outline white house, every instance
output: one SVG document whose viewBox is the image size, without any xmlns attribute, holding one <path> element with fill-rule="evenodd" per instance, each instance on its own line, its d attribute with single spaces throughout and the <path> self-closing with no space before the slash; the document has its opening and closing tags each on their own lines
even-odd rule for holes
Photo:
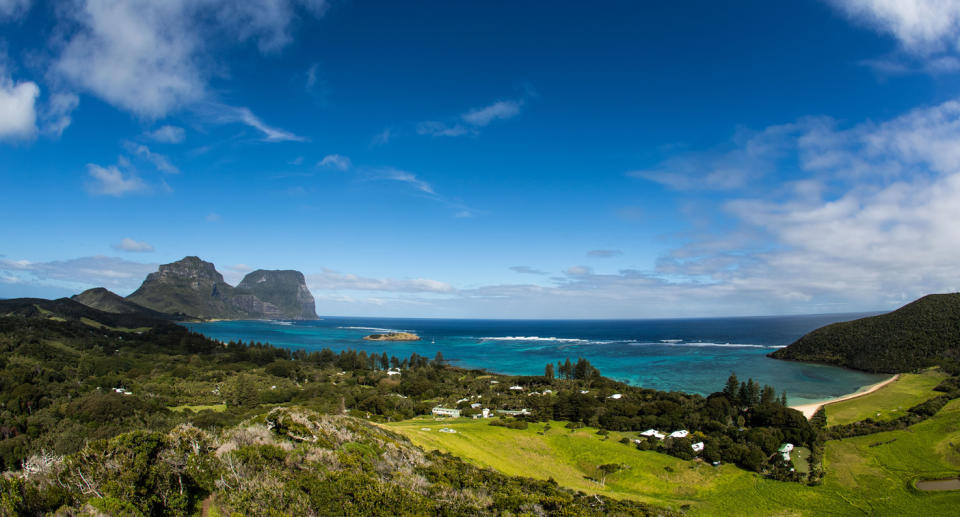
<svg viewBox="0 0 960 517">
<path fill-rule="evenodd" d="M 623 395 L 619 393 L 616 393 L 611 395 L 607 398 L 614 399 L 618 399 L 622 398 Z"/>
<path fill-rule="evenodd" d="M 794 445 L 790 443 L 784 443 L 778 450 L 781 454 L 785 462 L 790 460 L 790 452 L 794 449 Z"/>
<path fill-rule="evenodd" d="M 524 389 L 523 387 L 518 385 L 514 385 L 509 387 L 510 390 L 521 391 Z"/>
<path fill-rule="evenodd" d="M 395 368 L 392 368 L 387 371 L 388 376 L 399 375 L 401 374 L 401 372 L 399 368 L 393 369 Z"/>
<path fill-rule="evenodd" d="M 660 440 L 665 439 L 666 435 L 654 429 L 650 429 L 639 434 L 643 436 L 650 437 L 654 437 Z"/>
<path fill-rule="evenodd" d="M 688 436 L 690 433 L 686 430 L 679 430 L 672 432 L 669 436 L 672 438 L 683 438 Z"/>
<path fill-rule="evenodd" d="M 580 390 L 580 394 L 588 394 L 589 392 L 589 390 Z"/>
<path fill-rule="evenodd" d="M 698 442 L 691 445 L 693 451 L 695 452 L 699 452 L 703 451 L 704 447 L 704 442 Z"/>
<path fill-rule="evenodd" d="M 461 414 L 460 410 L 458 409 L 445 408 L 437 406 L 432 409 L 432 415 L 439 416 L 459 418 Z"/>
<path fill-rule="evenodd" d="M 480 403 L 473 403 L 469 406 L 473 409 L 476 409 L 481 407 L 483 405 Z"/>
</svg>

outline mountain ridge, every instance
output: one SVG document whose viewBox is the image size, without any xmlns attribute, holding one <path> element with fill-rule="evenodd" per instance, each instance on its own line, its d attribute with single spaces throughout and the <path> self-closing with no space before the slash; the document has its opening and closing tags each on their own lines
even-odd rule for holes
<svg viewBox="0 0 960 517">
<path fill-rule="evenodd" d="M 307 287 L 302 273 L 292 270 L 267 271 L 259 270 L 249 273 L 237 287 L 231 286 L 216 269 L 213 263 L 205 261 L 196 256 L 188 256 L 176 262 L 160 265 L 157 271 L 148 275 L 140 287 L 124 300 L 165 314 L 181 314 L 200 319 L 317 319 L 314 306 L 314 298 Z"/>
</svg>

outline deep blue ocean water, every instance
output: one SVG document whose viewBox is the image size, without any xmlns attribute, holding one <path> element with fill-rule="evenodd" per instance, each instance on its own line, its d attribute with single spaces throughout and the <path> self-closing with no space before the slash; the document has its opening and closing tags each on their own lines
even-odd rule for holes
<svg viewBox="0 0 960 517">
<path fill-rule="evenodd" d="M 834 367 L 769 359 L 765 354 L 789 344 L 807 332 L 830 323 L 860 318 L 863 313 L 765 317 L 645 320 L 489 320 L 364 318 L 328 317 L 318 321 L 228 321 L 184 324 L 190 329 L 220 341 L 259 341 L 290 349 L 319 350 L 326 347 L 335 351 L 354 349 L 405 357 L 413 353 L 433 358 L 439 350 L 454 365 L 513 375 L 542 375 L 546 363 L 581 357 L 588 359 L 603 375 L 635 385 L 662 390 L 706 394 L 721 390 L 731 371 L 744 381 L 748 378 L 787 391 L 790 404 L 821 400 L 849 393 L 887 377 Z M 412 331 L 423 338 L 417 342 L 372 342 L 361 339 L 367 334 L 390 331 Z"/>
</svg>

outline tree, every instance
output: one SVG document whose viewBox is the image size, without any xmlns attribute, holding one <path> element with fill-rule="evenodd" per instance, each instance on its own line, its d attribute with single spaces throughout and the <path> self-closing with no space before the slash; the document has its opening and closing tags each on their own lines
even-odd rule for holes
<svg viewBox="0 0 960 517">
<path fill-rule="evenodd" d="M 765 405 L 769 404 L 773 404 L 778 402 L 775 389 L 769 385 L 765 385 L 763 388 L 760 400 L 760 403 Z"/>
<path fill-rule="evenodd" d="M 564 378 L 568 380 L 573 377 L 573 367 L 569 358 L 567 358 L 562 368 L 561 372 Z"/>
<path fill-rule="evenodd" d="M 554 368 L 553 363 L 550 363 L 546 364 L 544 376 L 548 381 L 552 381 L 554 378 Z"/>
<path fill-rule="evenodd" d="M 605 480 L 608 475 L 618 472 L 624 468 L 624 464 L 604 464 L 597 467 L 600 474 L 600 485 L 605 487 Z"/>
<path fill-rule="evenodd" d="M 443 365 L 444 363 L 444 359 L 443 355 L 441 351 L 438 351 L 434 359 L 434 363 L 437 365 Z"/>
<path fill-rule="evenodd" d="M 731 403 L 736 404 L 738 400 L 738 396 L 739 382 L 735 373 L 731 373 L 723 390 L 723 393 Z"/>
</svg>

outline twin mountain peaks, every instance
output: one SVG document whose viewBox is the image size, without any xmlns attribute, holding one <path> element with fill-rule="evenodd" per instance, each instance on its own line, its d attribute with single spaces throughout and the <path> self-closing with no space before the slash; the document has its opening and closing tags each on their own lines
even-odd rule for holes
<svg viewBox="0 0 960 517">
<path fill-rule="evenodd" d="M 103 288 L 90 289 L 72 298 L 78 302 L 103 311 L 117 313 L 133 313 L 145 310 L 183 319 L 318 319 L 313 297 L 306 285 L 304 274 L 294 270 L 257 270 L 247 274 L 236 287 L 227 284 L 213 264 L 194 256 L 189 256 L 175 262 L 159 266 L 159 270 L 147 276 L 140 288 L 125 298 Z"/>
</svg>

